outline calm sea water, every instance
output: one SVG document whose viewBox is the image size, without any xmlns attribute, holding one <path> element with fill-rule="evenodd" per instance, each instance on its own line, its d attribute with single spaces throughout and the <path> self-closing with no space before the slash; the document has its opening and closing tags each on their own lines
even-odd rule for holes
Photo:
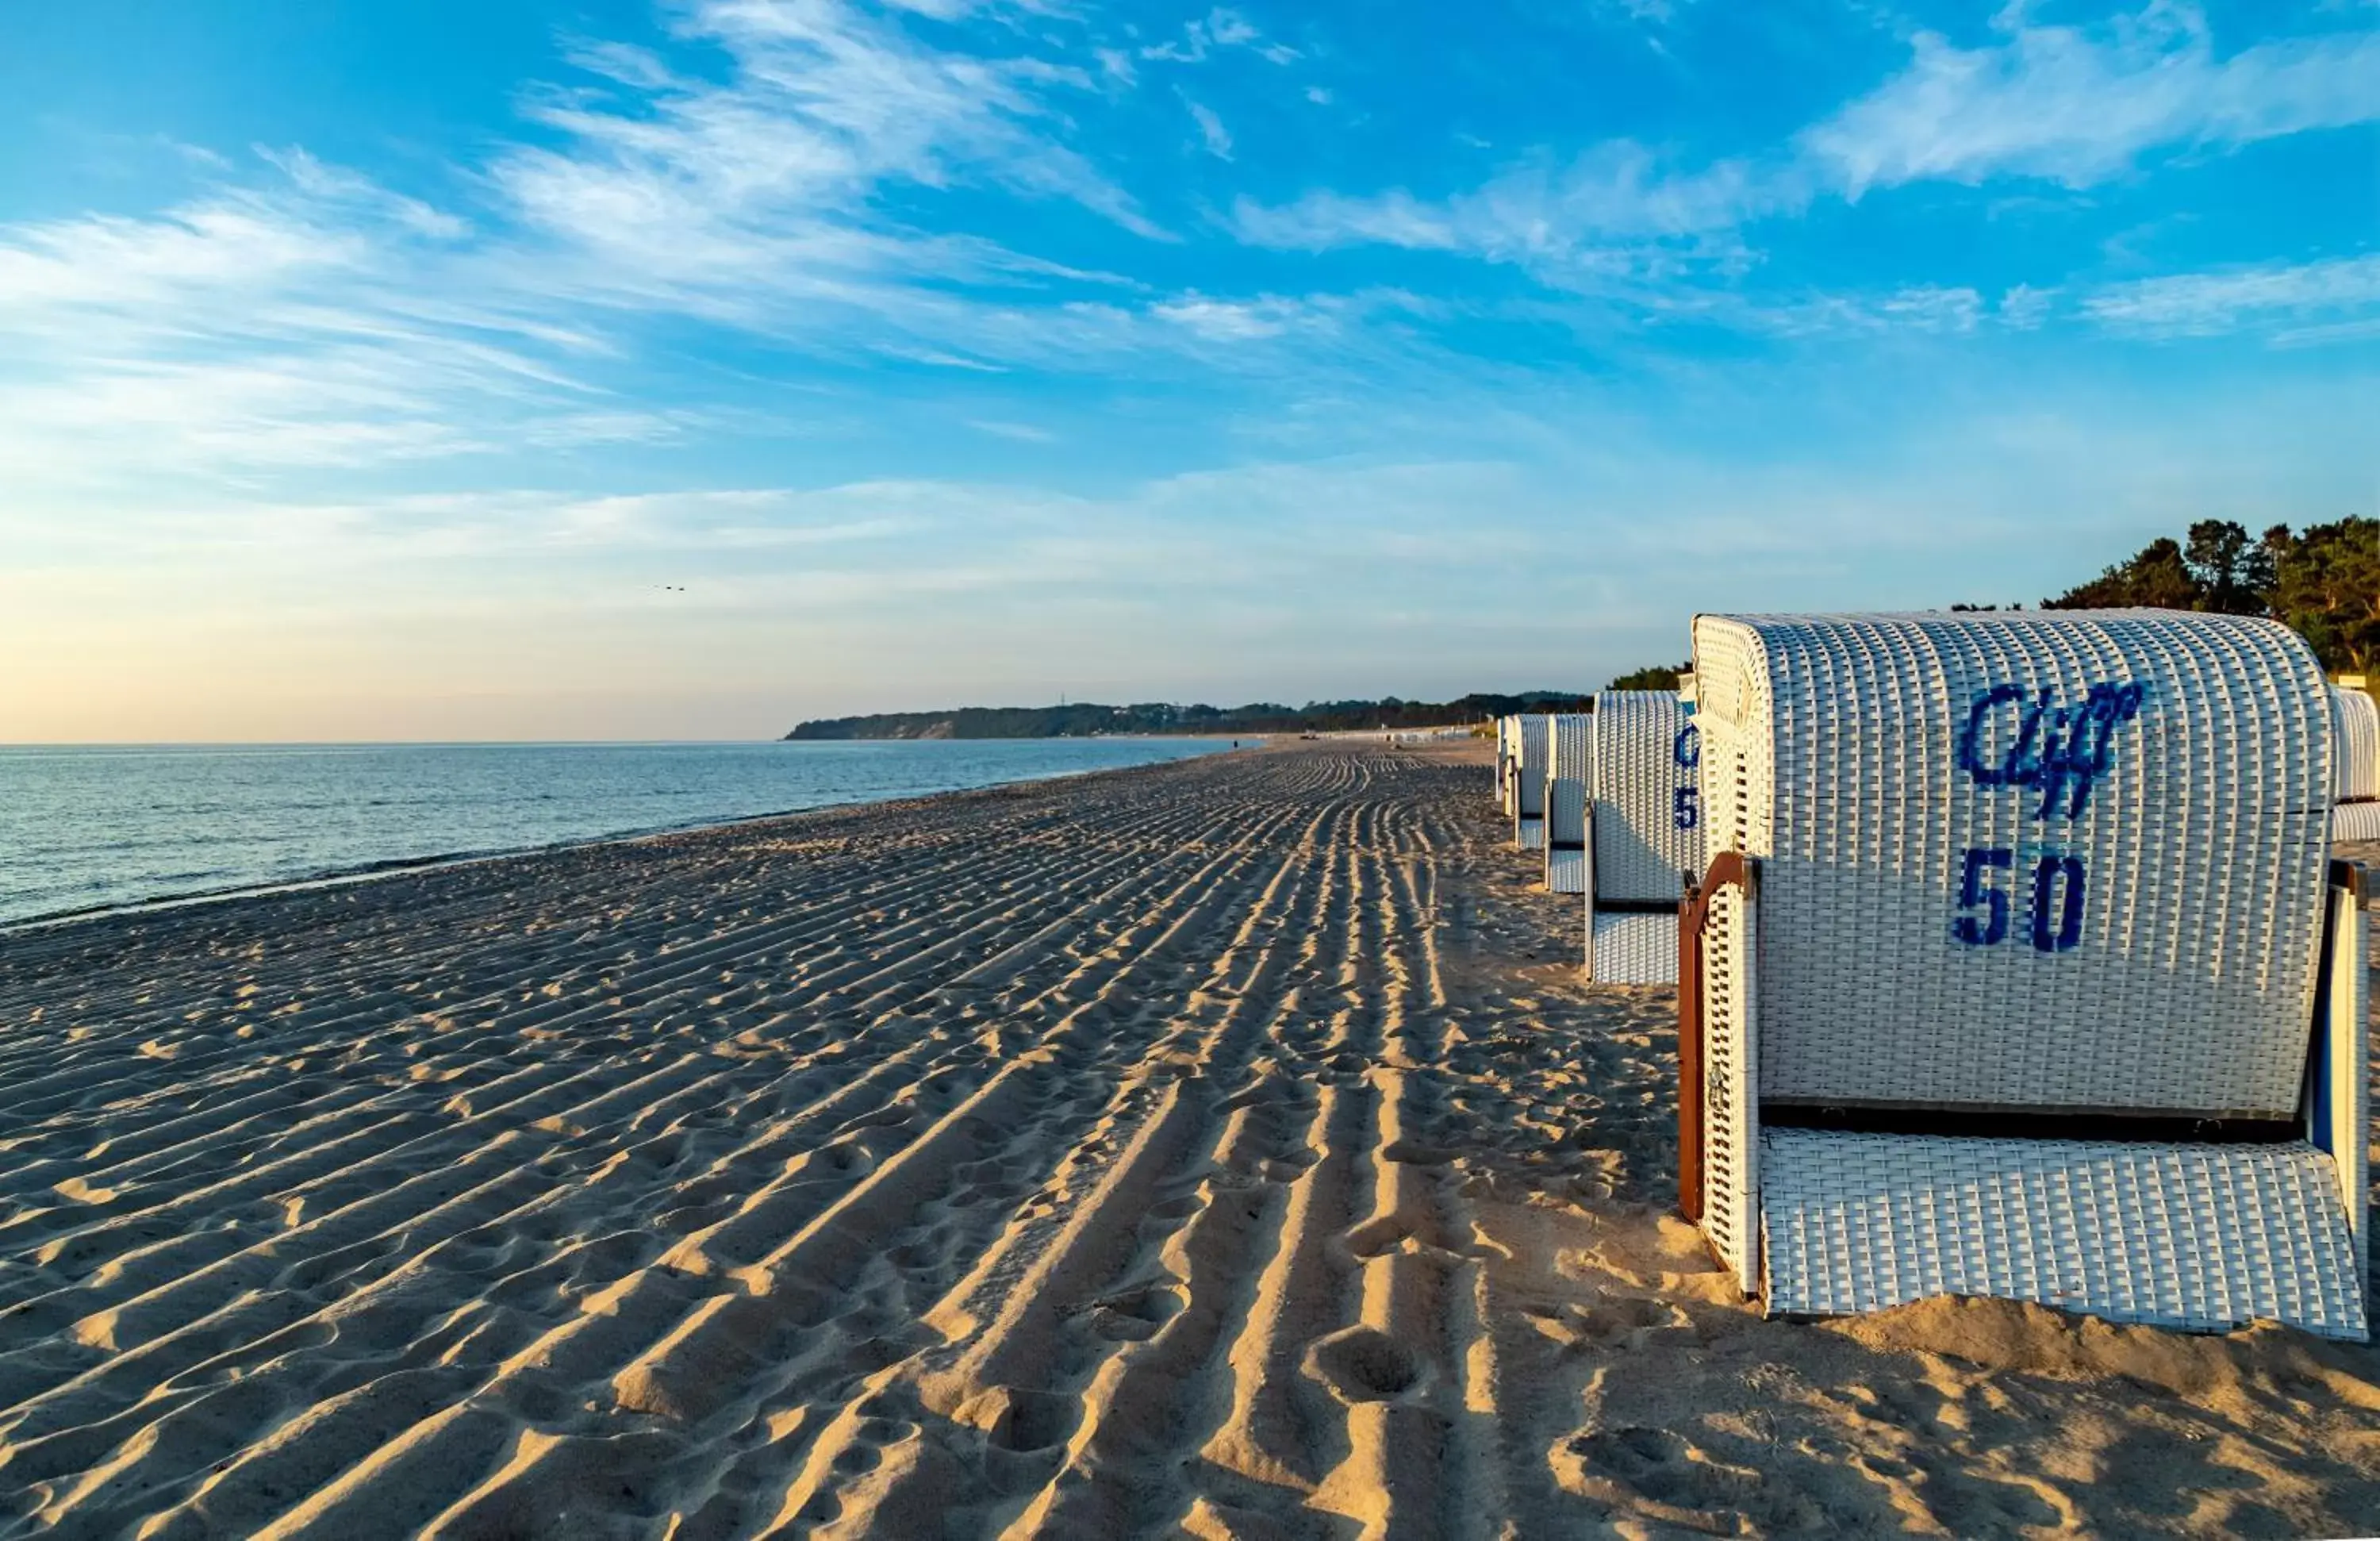
<svg viewBox="0 0 2380 1541">
<path fill-rule="evenodd" d="M 317 878 L 440 857 L 495 853 L 842 804 L 882 800 L 1185 758 L 1226 747 L 1228 740 L 1122 739 L 730 744 L 64 746 L 0 746 L 0 922 Z"/>
</svg>

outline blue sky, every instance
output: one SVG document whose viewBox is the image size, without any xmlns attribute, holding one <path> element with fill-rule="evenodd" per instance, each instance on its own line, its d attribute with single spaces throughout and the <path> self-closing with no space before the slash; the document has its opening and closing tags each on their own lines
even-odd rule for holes
<svg viewBox="0 0 2380 1541">
<path fill-rule="evenodd" d="M 669 4 L 90 3 L 10 8 L 0 96 L 0 649 L 40 664 L 0 676 L 0 736 L 14 738 L 759 736 L 826 712 L 1056 698 L 1281 699 L 1586 685 L 1682 652 L 1694 610 L 1918 607 L 2038 598 L 2200 516 L 2304 523 L 2380 504 L 2380 6 L 2354 3 L 1971 7 L 1704 0 L 1491 0 L 1452 8 L 683 0 Z"/>
</svg>

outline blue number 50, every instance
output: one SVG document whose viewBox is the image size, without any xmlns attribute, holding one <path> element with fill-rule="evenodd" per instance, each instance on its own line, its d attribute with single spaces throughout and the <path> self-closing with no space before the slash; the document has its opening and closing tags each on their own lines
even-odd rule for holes
<svg viewBox="0 0 2380 1541">
<path fill-rule="evenodd" d="M 2008 934 L 2010 916 L 2009 896 L 2005 892 L 1986 885 L 1986 874 L 1993 869 L 2008 870 L 2013 867 L 2013 852 L 2007 848 L 1970 848 L 1965 851 L 1959 902 L 1961 910 L 1972 911 L 1981 905 L 1986 911 L 1982 918 L 1965 913 L 1953 919 L 1952 932 L 1957 940 L 1969 945 L 1981 946 L 1999 943 Z"/>
</svg>

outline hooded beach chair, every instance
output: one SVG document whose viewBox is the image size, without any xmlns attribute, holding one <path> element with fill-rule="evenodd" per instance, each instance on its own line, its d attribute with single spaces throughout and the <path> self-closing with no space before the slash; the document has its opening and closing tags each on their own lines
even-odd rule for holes
<svg viewBox="0 0 2380 1541">
<path fill-rule="evenodd" d="M 1517 719 L 1516 767 L 1514 777 L 1513 821 L 1516 845 L 1524 850 L 1541 850 L 1544 839 L 1544 799 L 1549 718 L 1543 714 L 1524 714 Z"/>
<path fill-rule="evenodd" d="M 1585 933 L 1587 977 L 1597 983 L 1663 984 L 1675 982 L 1677 911 L 1686 887 L 1700 871 L 1702 849 L 1697 730 L 1691 711 L 1674 692 L 1608 691 L 1599 694 L 1590 722 L 1592 781 L 1587 810 L 1590 853 Z"/>
<path fill-rule="evenodd" d="M 2380 841 L 2380 703 L 2359 684 L 2331 686 L 2334 729 L 2334 763 L 2332 831 L 2334 842 Z"/>
<path fill-rule="evenodd" d="M 2270 621 L 2159 611 L 1853 616 L 1698 616 L 1693 628 L 1709 868 L 1679 918 L 1681 1199 L 1742 1290 L 1777 1316 L 1857 1314 L 1942 1292 L 2008 1297 L 2125 1322 L 2216 1331 L 2266 1317 L 2337 1339 L 2366 1337 L 2365 873 L 2327 857 L 2335 723 L 2322 673 L 2303 640 Z"/>
<path fill-rule="evenodd" d="M 1591 718 L 1586 714 L 1556 714 L 1549 719 L 1546 788 L 1545 886 L 1553 893 L 1585 893 L 1590 865 L 1586 847 L 1587 807 L 1591 779 Z"/>
</svg>

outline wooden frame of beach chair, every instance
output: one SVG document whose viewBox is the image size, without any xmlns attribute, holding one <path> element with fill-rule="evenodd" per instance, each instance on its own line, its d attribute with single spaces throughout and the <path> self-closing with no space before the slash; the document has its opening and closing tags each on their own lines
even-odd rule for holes
<svg viewBox="0 0 2380 1541">
<path fill-rule="evenodd" d="M 1585 943 L 1586 976 L 1597 983 L 1664 984 L 1676 982 L 1675 915 L 1684 889 L 1702 865 L 1698 733 L 1691 708 L 1674 692 L 1608 691 L 1598 694 L 1589 735 L 1593 776 L 1586 813 L 1590 858 L 1586 864 Z"/>
<path fill-rule="evenodd" d="M 1564 713 L 1551 716 L 1545 795 L 1546 823 L 1544 883 L 1549 893 L 1587 893 L 1591 867 L 1587 845 L 1587 811 L 1592 774 L 1590 716 L 1583 713 Z"/>
<path fill-rule="evenodd" d="M 1715 855 L 1678 919 L 1681 1204 L 1744 1293 L 1782 1317 L 1862 1313 L 1942 1292 L 2003 1296 L 2130 1323 L 2219 1331 L 2265 1317 L 2344 1341 L 2367 1338 L 2365 923 L 2374 875 L 2326 854 L 2332 725 L 2318 670 L 2301 640 L 2271 623 L 2175 613 L 2107 612 L 1951 616 L 1696 617 L 1703 795 Z"/>
<path fill-rule="evenodd" d="M 1541 850 L 1544 843 L 1546 771 L 1549 745 L 1548 732 L 1550 718 L 1544 714 L 1523 714 L 1519 719 L 1517 767 L 1514 783 L 1513 824 L 1515 843 L 1523 850 Z"/>
</svg>

